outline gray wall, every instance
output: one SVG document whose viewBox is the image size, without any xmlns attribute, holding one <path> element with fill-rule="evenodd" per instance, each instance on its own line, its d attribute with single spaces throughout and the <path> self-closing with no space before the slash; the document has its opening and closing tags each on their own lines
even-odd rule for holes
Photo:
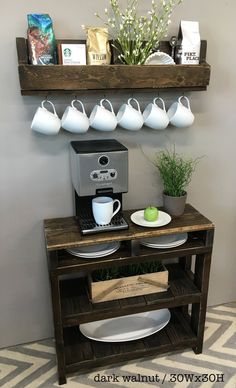
<svg viewBox="0 0 236 388">
<path fill-rule="evenodd" d="M 0 347 L 50 337 L 53 333 L 50 295 L 43 235 L 43 219 L 73 215 L 72 196 L 68 158 L 68 142 L 80 137 L 61 132 L 56 138 L 44 137 L 31 132 L 30 125 L 34 113 L 42 98 L 37 97 L 24 97 L 20 95 L 15 44 L 15 36 L 26 36 L 27 21 L 26 14 L 32 12 L 48 12 L 52 17 L 57 38 L 84 38 L 81 24 L 95 25 L 100 23 L 93 15 L 95 11 L 102 11 L 109 1 L 103 0 L 98 1 L 89 0 L 85 2 L 72 0 L 66 3 L 53 0 L 42 0 L 33 6 L 33 2 L 12 0 L 6 3 L 2 11 L 0 28 L 1 34 L 1 76 L 0 99 L 1 103 L 0 182 L 0 207 L 1 217 L 0 250 L 1 254 L 0 267 L 0 304 L 1 308 L 0 331 Z M 175 142 L 177 150 L 193 156 L 206 155 L 199 165 L 188 191 L 188 200 L 216 224 L 215 244 L 210 282 L 209 301 L 211 305 L 236 300 L 235 277 L 236 182 L 235 171 L 235 91 L 236 87 L 235 66 L 236 59 L 234 46 L 236 2 L 232 0 L 186 0 L 175 12 L 170 26 L 169 35 L 177 34 L 179 20 L 199 20 L 202 39 L 208 39 L 208 61 L 212 66 L 212 71 L 210 87 L 206 92 L 193 92 L 189 94 L 193 111 L 196 117 L 195 124 L 189 129 L 169 129 L 161 133 L 144 129 L 137 133 L 129 133 L 124 130 L 118 130 L 108 135 L 90 130 L 88 134 L 80 138 L 85 139 L 115 137 L 129 147 L 130 164 L 129 169 L 130 190 L 123 200 L 125 208 L 141 208 L 150 203 L 160 205 L 162 187 L 157 173 L 144 154 L 152 156 L 155 151 Z M 88 114 L 102 95 L 82 94 Z M 107 97 L 111 99 L 116 109 L 130 95 L 123 93 L 107 93 Z M 53 98 L 60 116 L 70 100 L 68 96 Z M 134 94 L 140 101 L 143 109 L 152 98 L 153 94 Z M 179 94 L 163 93 L 168 106 Z M 140 1 L 144 11 L 148 1 Z"/>
</svg>

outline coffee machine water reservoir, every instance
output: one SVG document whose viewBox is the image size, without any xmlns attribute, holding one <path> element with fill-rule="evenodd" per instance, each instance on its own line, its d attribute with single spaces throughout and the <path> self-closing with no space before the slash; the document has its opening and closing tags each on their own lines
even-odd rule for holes
<svg viewBox="0 0 236 388">
<path fill-rule="evenodd" d="M 107 139 L 105 140 L 71 141 L 70 145 L 71 175 L 75 198 L 75 214 L 79 223 L 82 234 L 88 234 L 100 232 L 111 231 L 129 228 L 122 215 L 122 194 L 128 192 L 128 149 L 118 141 L 113 139 Z M 92 212 L 92 199 L 99 196 L 108 196 L 114 199 L 119 199 L 121 203 L 121 210 L 114 216 L 109 224 L 101 226 L 95 223 Z"/>
</svg>

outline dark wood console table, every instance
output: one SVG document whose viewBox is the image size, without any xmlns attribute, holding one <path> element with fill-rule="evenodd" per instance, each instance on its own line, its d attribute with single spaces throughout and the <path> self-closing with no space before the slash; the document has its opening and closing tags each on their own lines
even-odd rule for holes
<svg viewBox="0 0 236 388">
<path fill-rule="evenodd" d="M 81 236 L 77 220 L 73 217 L 45 220 L 44 225 L 52 298 L 59 384 L 66 383 L 66 373 L 83 372 L 96 368 L 146 356 L 154 356 L 158 354 L 179 349 L 192 348 L 196 354 L 202 352 L 208 289 L 214 231 L 214 224 L 206 218 L 190 205 L 187 205 L 183 216 L 177 219 L 173 219 L 168 225 L 158 228 L 146 228 L 135 225 L 130 220 L 130 216 L 134 211 L 124 211 L 124 216 L 129 225 L 129 230 L 101 233 L 94 235 Z M 155 260 L 170 261 L 166 266 L 169 271 L 169 289 L 165 292 L 94 304 L 89 299 L 86 289 L 86 277 L 75 278 L 75 274 L 86 274 L 96 269 Z M 79 330 L 79 324 L 119 316 L 164 308 L 170 309 L 171 319 L 167 326 L 159 332 L 143 339 L 122 343 L 109 343 L 92 341 L 83 336 Z M 103 243 L 113 241 L 122 241 L 120 250 L 109 256 L 93 259 L 84 259 L 73 256 L 65 250 L 69 248 Z M 143 238 L 184 232 L 188 232 L 188 241 L 179 247 L 164 249 L 152 249 L 140 245 L 139 240 Z"/>
</svg>

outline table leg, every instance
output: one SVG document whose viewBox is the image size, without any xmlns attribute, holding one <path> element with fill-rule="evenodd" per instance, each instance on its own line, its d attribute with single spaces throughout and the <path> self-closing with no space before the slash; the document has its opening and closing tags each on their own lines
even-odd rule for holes
<svg viewBox="0 0 236 388">
<path fill-rule="evenodd" d="M 60 296 L 59 281 L 58 276 L 54 275 L 50 275 L 51 287 L 52 299 L 53 311 L 54 325 L 55 341 L 57 360 L 58 374 L 59 384 L 65 384 L 66 382 L 65 362 L 64 343 L 62 321 L 61 313 Z"/>
<path fill-rule="evenodd" d="M 200 290 L 202 295 L 200 303 L 196 303 L 192 305 L 191 324 L 192 328 L 197 335 L 198 341 L 197 345 L 193 349 L 196 354 L 198 354 L 202 352 L 204 334 L 205 322 L 207 303 L 207 296 L 208 292 L 209 280 L 211 261 L 211 253 L 200 255 L 196 255 L 195 272 L 194 277 L 194 281 L 196 285 Z"/>
</svg>

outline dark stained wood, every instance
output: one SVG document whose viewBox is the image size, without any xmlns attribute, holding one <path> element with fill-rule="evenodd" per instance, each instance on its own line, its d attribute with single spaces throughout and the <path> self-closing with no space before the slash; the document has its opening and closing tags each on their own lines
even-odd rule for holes
<svg viewBox="0 0 236 388">
<path fill-rule="evenodd" d="M 184 255 L 184 254 L 189 255 L 190 254 L 194 255 L 197 253 L 205 253 L 211 251 L 211 247 L 204 246 L 202 242 L 196 241 L 190 241 L 181 246 L 182 247 L 175 248 L 155 250 L 150 248 L 140 247 L 140 256 L 129 256 L 128 252 L 120 249 L 113 254 L 108 256 L 95 259 L 84 259 L 76 258 L 70 254 L 64 251 L 59 251 L 59 261 L 58 268 L 54 270 L 58 275 L 63 274 L 78 272 L 78 270 L 85 271 L 92 271 L 98 268 L 106 268 L 114 265 L 119 266 L 130 264 L 138 263 L 155 260 L 164 260 L 177 257 L 179 254 Z"/>
<path fill-rule="evenodd" d="M 97 90 L 120 89 L 138 89 L 147 88 L 152 89 L 176 87 L 178 88 L 185 87 L 205 87 L 209 85 L 210 75 L 210 65 L 203 63 L 199 65 L 148 65 L 144 66 L 136 65 L 129 66 L 119 65 L 113 65 L 91 66 L 87 65 L 79 66 L 70 66 L 56 65 L 52 66 L 28 65 L 19 65 L 20 84 L 22 90 L 37 90 L 41 91 L 60 90 Z"/>
<path fill-rule="evenodd" d="M 32 91 L 36 94 L 47 94 L 63 91 L 70 91 L 93 90 L 138 89 L 158 89 L 181 88 L 205 90 L 209 84 L 210 78 L 210 65 L 205 62 L 205 58 L 199 65 L 141 65 L 115 65 L 93 66 L 86 65 L 82 66 L 70 66 L 56 65 L 50 66 L 30 65 L 24 60 L 27 57 L 26 44 L 25 42 L 25 54 L 21 51 L 24 49 L 23 38 L 17 38 L 17 43 L 18 51 L 22 53 L 19 57 L 20 60 L 18 69 L 21 89 L 24 95 Z"/>
<path fill-rule="evenodd" d="M 96 235 L 96 243 L 102 243 L 111 241 L 138 240 L 138 239 L 152 237 L 174 233 L 180 233 L 214 229 L 213 223 L 191 206 L 188 204 L 183 215 L 177 219 L 173 219 L 169 224 L 163 227 L 155 228 L 147 228 L 136 225 L 130 219 L 131 214 L 136 210 L 130 210 L 124 211 L 124 217 L 129 225 L 129 229 L 121 231 L 100 233 Z M 75 217 L 67 217 L 69 218 L 64 218 L 45 220 L 44 225 L 47 250 L 58 250 L 73 247 L 84 246 L 94 244 L 94 235 L 89 235 L 85 236 L 81 235 L 78 223 Z"/>
<path fill-rule="evenodd" d="M 78 95 L 82 97 L 86 95 L 86 96 L 90 95 L 94 96 L 98 95 L 100 98 L 101 90 L 96 89 L 86 90 L 77 89 L 71 90 L 44 90 L 40 91 L 36 90 L 21 90 L 21 96 L 39 96 L 44 97 L 55 96 L 73 96 L 73 97 Z M 160 93 L 168 91 L 172 93 L 186 93 L 194 91 L 206 91 L 208 87 L 204 86 L 199 87 L 172 87 L 164 88 L 158 87 L 158 91 L 157 89 L 156 92 Z M 150 94 L 150 89 L 144 88 L 136 90 L 134 86 L 133 88 L 128 88 L 124 91 L 131 93 L 135 93 L 140 92 L 143 96 L 145 92 L 146 93 Z M 111 94 L 119 93 L 119 94 L 123 91 L 118 89 L 113 89 Z M 104 94 L 110 90 L 105 89 L 103 90 Z M 156 91 L 154 89 L 153 93 Z"/>
<path fill-rule="evenodd" d="M 60 281 L 60 288 L 63 326 L 68 327 L 91 321 L 110 318 L 123 315 L 128 315 L 131 313 L 138 313 L 144 311 L 151 311 L 159 308 L 174 307 L 187 304 L 200 302 L 201 294 L 199 290 L 177 263 L 165 265 L 169 272 L 169 287 L 168 291 L 159 293 L 107 302 L 97 303 L 94 304 L 90 301 L 86 285 L 86 279 L 82 278 Z"/>
<path fill-rule="evenodd" d="M 192 256 L 190 255 L 188 256 L 180 257 L 179 260 L 179 262 L 184 270 L 187 271 L 191 270 L 192 260 Z"/>
<path fill-rule="evenodd" d="M 86 44 L 86 40 L 76 39 L 57 39 L 56 42 L 58 44 L 64 44 L 62 43 L 67 44 Z"/>
<path fill-rule="evenodd" d="M 24 65 L 29 63 L 28 58 L 28 52 L 26 39 L 18 37 L 20 38 L 16 38 L 17 53 L 18 59 L 18 64 L 20 65 Z"/>
<path fill-rule="evenodd" d="M 89 360 L 93 359 L 94 355 L 93 349 L 92 346 L 91 341 L 88 341 L 81 333 L 79 329 L 79 327 L 72 327 L 72 328 L 64 330 L 65 350 L 65 357 L 66 363 L 67 365 L 71 363 L 71 360 L 77 360 L 77 362 L 82 362 L 85 360 Z"/>
<path fill-rule="evenodd" d="M 192 308 L 191 323 L 194 330 L 198 338 L 198 342 L 197 346 L 193 349 L 196 354 L 198 354 L 202 352 L 205 323 L 207 303 L 207 299 L 209 283 L 210 272 L 211 262 L 211 254 L 207 254 L 205 255 L 197 255 L 196 257 L 195 270 L 194 281 L 198 288 L 200 289 L 202 296 L 200 303 L 193 304 Z"/>
<path fill-rule="evenodd" d="M 181 313 L 172 309 L 171 312 L 171 321 L 164 329 L 149 337 L 134 341 L 123 343 L 100 343 L 95 341 L 91 341 L 80 335 L 78 328 L 72 328 L 66 329 L 65 350 L 67 366 L 67 372 L 73 372 L 78 371 L 82 372 L 93 368 L 111 365 L 115 363 L 122 363 L 127 360 L 137 359 L 146 356 L 150 356 L 174 350 L 180 349 L 186 346 L 194 346 L 197 341 L 196 335 L 192 331 L 188 322 Z M 82 354 L 86 355 L 82 358 Z"/>
<path fill-rule="evenodd" d="M 130 216 L 134 210 L 125 211 L 124 215 L 129 225 L 129 229 L 117 232 L 110 232 L 87 236 L 81 236 L 77 221 L 74 217 L 46 220 L 44 222 L 45 239 L 48 259 L 48 263 L 51 285 L 59 381 L 60 385 L 66 382 L 66 373 L 91 370 L 91 368 L 102 367 L 146 356 L 151 356 L 161 353 L 191 347 L 197 354 L 202 351 L 209 279 L 214 232 L 214 224 L 190 205 L 188 204 L 182 217 L 173 220 L 166 226 L 159 228 L 144 228 L 133 224 L 130 220 Z M 86 275 L 96 269 L 155 260 L 165 261 L 174 258 L 171 263 L 165 264 L 169 272 L 169 287 L 167 291 L 153 294 L 94 304 L 90 300 L 86 284 Z M 160 309 L 167 308 L 171 310 L 171 320 L 163 330 L 149 337 L 135 341 L 124 343 L 101 343 L 89 340 L 81 334 L 78 325 L 87 322 Z M 119 250 L 110 256 L 94 259 L 83 259 L 72 256 L 64 249 L 79 246 L 86 246 L 111 241 L 121 241 L 121 246 Z M 164 249 L 152 249 L 140 245 L 140 239 L 147 237 L 158 236 L 184 232 L 188 232 L 188 241 L 179 247 Z M 191 266 L 192 255 L 196 255 L 195 266 L 192 273 Z M 192 305 L 191 315 L 188 314 L 189 305 Z"/>
<path fill-rule="evenodd" d="M 50 276 L 51 284 L 51 289 L 53 304 L 53 308 L 54 330 L 55 340 L 57 359 L 57 364 L 59 384 L 63 384 L 66 383 L 65 371 L 66 371 L 65 367 L 66 363 L 65 361 L 64 346 L 64 341 L 62 321 L 60 297 L 59 282 L 58 277 L 52 275 Z"/>
</svg>

